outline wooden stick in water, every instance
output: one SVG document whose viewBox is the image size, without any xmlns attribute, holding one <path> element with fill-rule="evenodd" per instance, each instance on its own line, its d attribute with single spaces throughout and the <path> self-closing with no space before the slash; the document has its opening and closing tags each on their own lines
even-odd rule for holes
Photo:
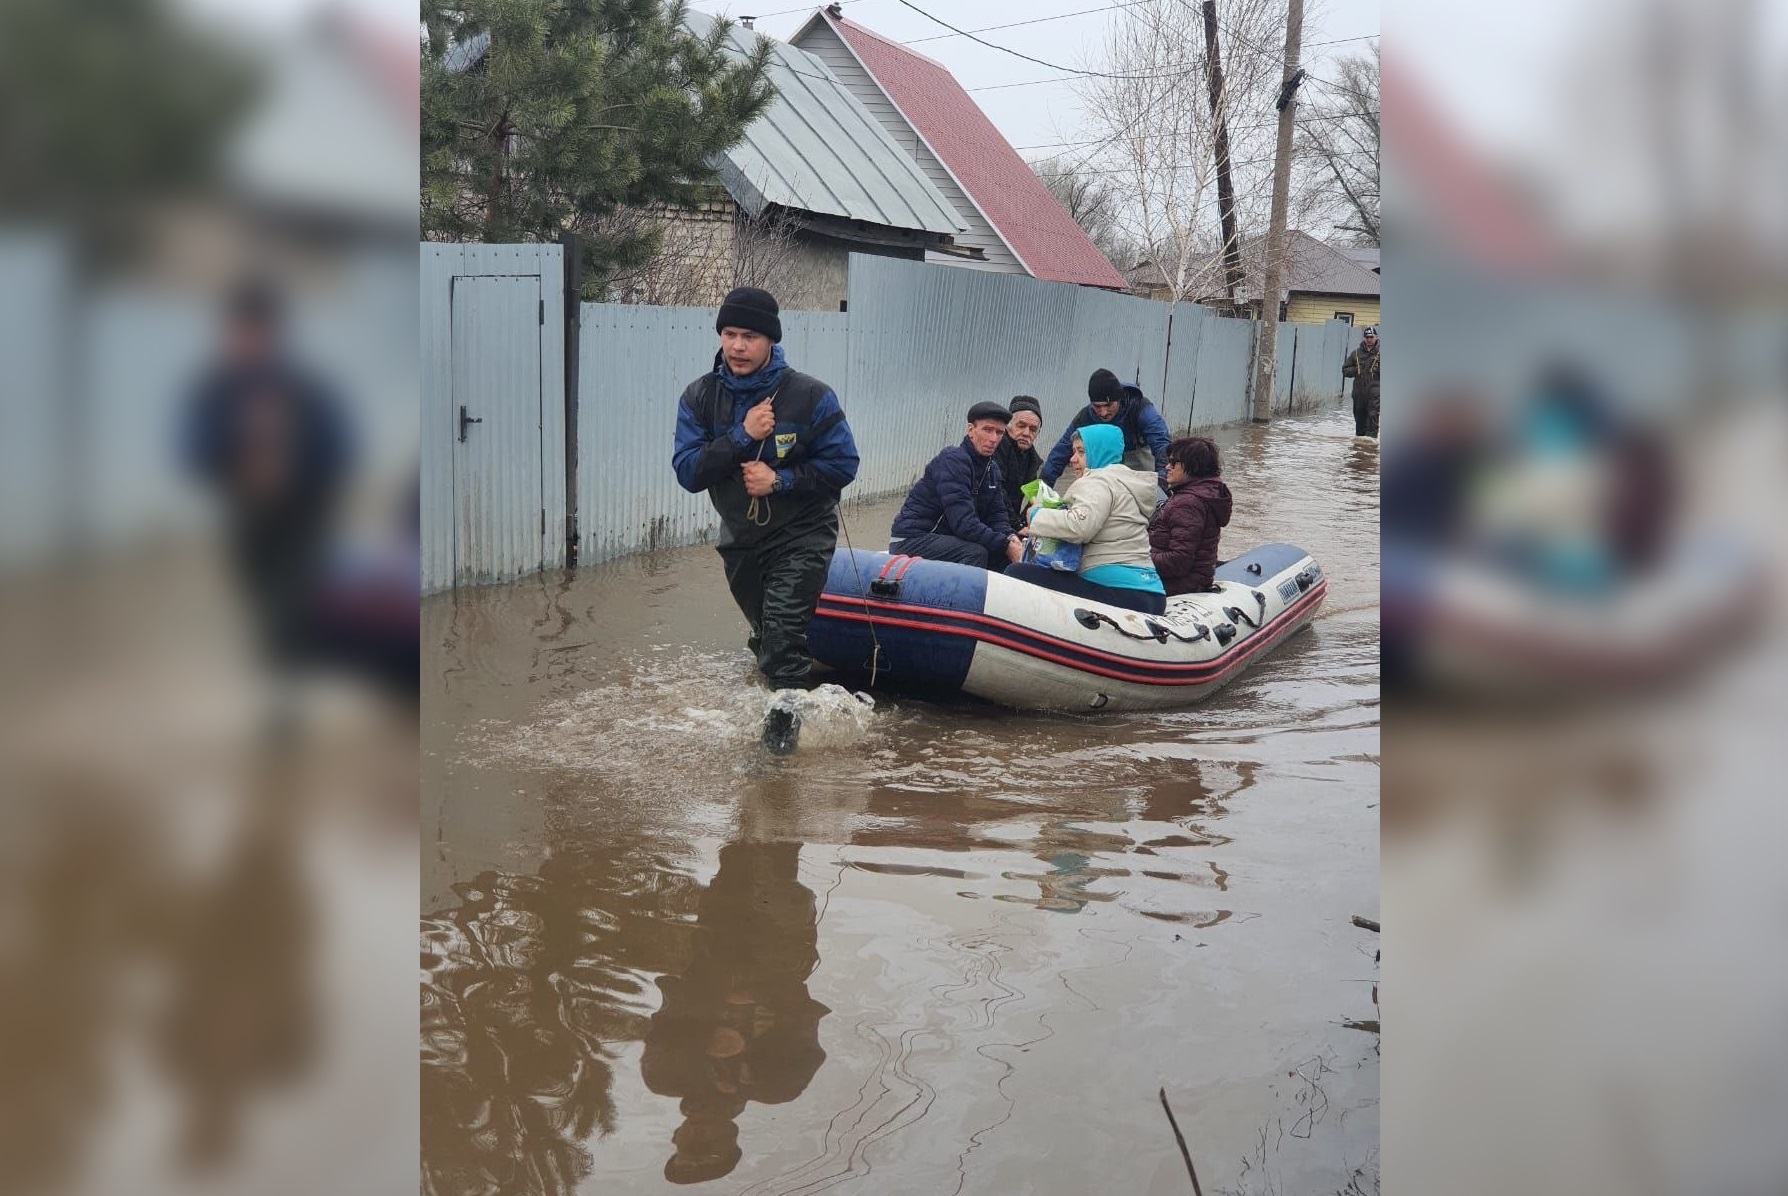
<svg viewBox="0 0 1788 1196">
<path fill-rule="evenodd" d="M 1380 931 L 1380 924 L 1376 921 L 1364 917 L 1356 914 L 1352 916 L 1351 921 L 1353 925 L 1376 933 Z"/>
<path fill-rule="evenodd" d="M 1163 1086 L 1159 1090 L 1159 1096 L 1187 1168 L 1195 1196 L 1202 1196 L 1202 1192 L 1186 1142 L 1178 1126 Z"/>
</svg>

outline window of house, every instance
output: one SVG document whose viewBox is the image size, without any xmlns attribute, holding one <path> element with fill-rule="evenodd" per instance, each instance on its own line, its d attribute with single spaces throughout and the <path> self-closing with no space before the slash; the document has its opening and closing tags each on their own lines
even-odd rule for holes
<svg viewBox="0 0 1788 1196">
<path fill-rule="evenodd" d="M 1335 311 L 1332 318 L 1340 320 L 1351 326 L 1354 321 L 1354 313 L 1349 311 Z"/>
</svg>

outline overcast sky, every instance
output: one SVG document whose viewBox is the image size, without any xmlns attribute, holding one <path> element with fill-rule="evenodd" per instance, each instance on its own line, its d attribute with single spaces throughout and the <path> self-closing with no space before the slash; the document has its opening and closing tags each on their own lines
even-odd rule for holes
<svg viewBox="0 0 1788 1196">
<path fill-rule="evenodd" d="M 1072 77 L 956 35 L 899 0 L 843 0 L 846 18 L 910 47 L 944 64 L 1007 139 L 1028 160 L 1082 150 L 1058 143 L 1087 141 L 1090 135 L 1082 126 L 1080 102 L 1069 83 Z M 997 44 L 1048 62 L 1080 67 L 1096 65 L 1107 25 L 1122 14 L 1111 0 L 911 0 L 916 7 Z M 1306 0 L 1304 63 L 1319 74 L 1333 74 L 1323 66 L 1335 56 L 1367 49 L 1367 42 L 1352 40 L 1378 34 L 1378 0 Z M 692 9 L 731 16 L 758 15 L 756 30 L 781 40 L 793 34 L 819 6 L 796 6 L 789 0 L 691 0 Z M 1015 22 L 1030 22 L 1013 28 L 989 29 Z"/>
</svg>

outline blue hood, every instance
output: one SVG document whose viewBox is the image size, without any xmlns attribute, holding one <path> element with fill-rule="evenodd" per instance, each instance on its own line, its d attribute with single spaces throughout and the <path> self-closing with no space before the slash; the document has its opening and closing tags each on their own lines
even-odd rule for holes
<svg viewBox="0 0 1788 1196">
<path fill-rule="evenodd" d="M 1111 424 L 1090 424 L 1082 427 L 1077 432 L 1085 448 L 1086 465 L 1089 470 L 1121 462 L 1124 452 L 1124 435 L 1121 429 Z"/>
</svg>

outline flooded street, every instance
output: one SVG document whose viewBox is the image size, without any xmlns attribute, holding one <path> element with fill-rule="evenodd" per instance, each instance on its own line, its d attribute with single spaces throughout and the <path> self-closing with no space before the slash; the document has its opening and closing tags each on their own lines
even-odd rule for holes
<svg viewBox="0 0 1788 1196">
<path fill-rule="evenodd" d="M 1349 414 L 1336 410 L 1216 433 L 1237 512 L 1222 541 L 1225 558 L 1272 540 L 1303 546 L 1323 565 L 1331 590 L 1315 622 L 1200 706 L 1174 713 L 1065 717 L 820 690 L 795 757 L 772 761 L 756 743 L 765 704 L 713 548 L 700 546 L 423 600 L 422 1133 L 425 1190 L 436 1192 L 654 1192 L 690 1184 L 725 1193 L 1184 1193 L 1193 1190 L 1158 1094 L 1164 1088 L 1206 1192 L 1376 1192 L 1378 1135 L 1377 937 L 1349 921 L 1379 915 L 1378 475 L 1376 451 L 1353 447 Z M 882 550 L 897 498 L 844 511 L 855 547 Z"/>
</svg>

